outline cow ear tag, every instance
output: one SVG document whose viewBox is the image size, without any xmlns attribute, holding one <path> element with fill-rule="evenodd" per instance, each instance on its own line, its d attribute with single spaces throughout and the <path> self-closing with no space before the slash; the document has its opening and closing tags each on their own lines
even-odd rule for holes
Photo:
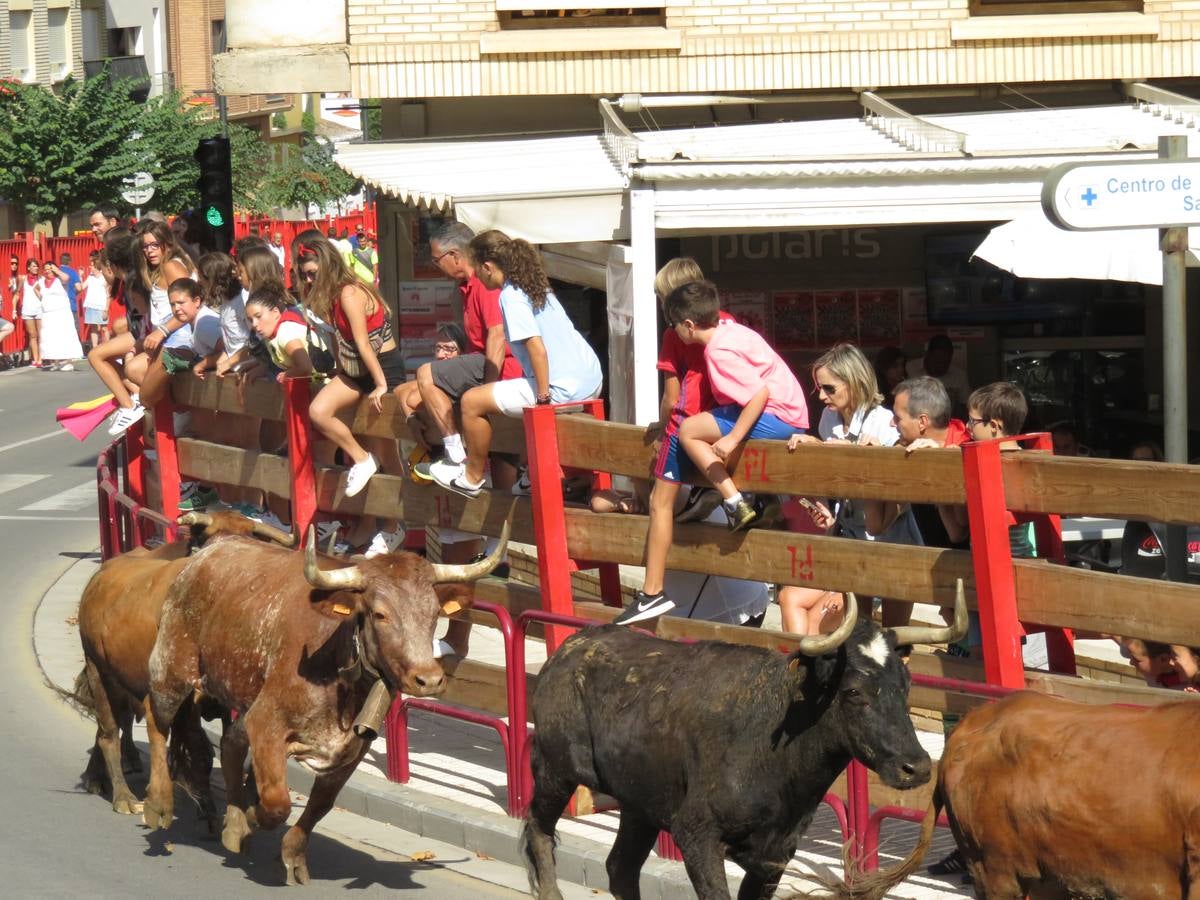
<svg viewBox="0 0 1200 900">
<path fill-rule="evenodd" d="M 332 606 L 332 610 L 337 614 L 343 616 L 349 616 L 352 612 L 351 608 L 341 603 L 334 603 Z"/>
</svg>

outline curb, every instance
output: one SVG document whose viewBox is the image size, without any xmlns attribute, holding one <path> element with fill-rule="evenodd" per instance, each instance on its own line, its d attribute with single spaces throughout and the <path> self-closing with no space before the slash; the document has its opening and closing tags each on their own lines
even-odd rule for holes
<svg viewBox="0 0 1200 900">
<path fill-rule="evenodd" d="M 355 772 L 337 796 L 336 807 L 383 824 L 486 855 L 501 862 L 523 867 L 524 862 L 517 845 L 523 822 L 499 813 L 491 813 L 411 787 Z M 91 559 L 80 559 L 59 576 L 40 598 L 33 616 L 33 643 L 35 657 L 46 681 L 56 689 L 69 691 L 73 680 L 65 685 L 59 683 L 76 662 L 49 658 L 62 636 L 54 637 L 58 613 L 76 610 L 85 564 L 89 578 L 94 567 Z M 556 852 L 558 879 L 606 893 L 609 879 L 604 865 L 610 849 L 606 844 L 559 832 Z M 652 855 L 641 870 L 641 892 L 645 900 L 691 900 L 696 896 L 682 864 L 657 858 Z M 288 761 L 288 788 L 303 794 L 310 793 L 315 775 L 295 762 Z M 215 746 L 219 744 L 220 730 L 206 722 L 205 728 Z M 732 893 L 736 894 L 737 880 L 731 880 Z"/>
</svg>

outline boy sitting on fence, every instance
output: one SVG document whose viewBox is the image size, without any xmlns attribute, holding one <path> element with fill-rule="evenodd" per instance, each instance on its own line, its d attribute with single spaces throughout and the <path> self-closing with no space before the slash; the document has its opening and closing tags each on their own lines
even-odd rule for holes
<svg viewBox="0 0 1200 900">
<path fill-rule="evenodd" d="M 686 453 L 722 496 L 730 530 L 739 531 L 759 521 L 761 513 L 741 494 L 726 468 L 745 439 L 788 439 L 795 431 L 808 429 L 808 409 L 801 385 L 786 363 L 757 332 L 735 321 L 719 324 L 719 297 L 715 285 L 707 281 L 690 283 L 673 291 L 664 304 L 668 322 L 685 344 L 703 344 L 706 369 L 716 407 L 688 418 L 680 428 L 680 441 Z"/>
</svg>

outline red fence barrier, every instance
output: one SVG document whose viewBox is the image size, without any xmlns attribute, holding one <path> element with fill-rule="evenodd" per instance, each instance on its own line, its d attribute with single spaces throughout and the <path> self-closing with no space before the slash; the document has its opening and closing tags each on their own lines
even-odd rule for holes
<svg viewBox="0 0 1200 900">
<path fill-rule="evenodd" d="M 262 238 L 272 242 L 274 234 L 281 233 L 284 250 L 285 279 L 291 288 L 292 276 L 291 245 L 297 235 L 308 229 L 316 229 L 326 235 L 331 228 L 339 236 L 344 232 L 353 235 L 359 226 L 377 233 L 377 217 L 375 205 L 368 205 L 363 211 L 343 215 L 298 221 L 275 220 L 267 218 L 235 217 L 234 226 L 235 240 L 250 235 L 253 227 Z"/>
</svg>

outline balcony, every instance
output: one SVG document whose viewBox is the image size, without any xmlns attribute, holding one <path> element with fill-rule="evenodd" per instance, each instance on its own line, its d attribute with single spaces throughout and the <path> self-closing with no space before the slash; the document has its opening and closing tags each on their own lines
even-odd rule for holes
<svg viewBox="0 0 1200 900">
<path fill-rule="evenodd" d="M 84 60 L 85 77 L 91 78 L 102 73 L 106 62 L 109 66 L 109 77 L 112 82 L 132 78 L 138 85 L 131 93 L 132 98 L 143 103 L 150 94 L 153 86 L 162 90 L 164 86 L 153 84 L 145 61 L 145 56 L 119 56 L 96 60 Z"/>
</svg>

